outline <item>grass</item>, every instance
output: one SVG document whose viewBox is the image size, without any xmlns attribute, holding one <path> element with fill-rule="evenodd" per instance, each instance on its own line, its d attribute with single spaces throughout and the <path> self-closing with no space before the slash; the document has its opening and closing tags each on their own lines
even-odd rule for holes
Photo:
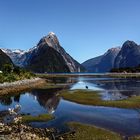
<svg viewBox="0 0 140 140">
<path fill-rule="evenodd" d="M 75 122 L 71 122 L 69 123 L 68 124 L 68 125 L 70 128 L 75 130 L 75 134 L 71 135 L 65 136 L 67 140 L 122 140 L 122 137 L 118 134 L 108 130 L 102 129 L 104 128 L 100 128 L 93 126 L 87 125 Z"/>
<path fill-rule="evenodd" d="M 35 122 L 41 122 L 48 121 L 54 119 L 54 116 L 49 114 L 42 114 L 38 116 L 36 116 L 26 115 L 22 116 L 22 122 L 26 123 Z"/>
<path fill-rule="evenodd" d="M 98 91 L 82 90 L 74 90 L 70 91 L 61 91 L 59 96 L 60 96 L 67 100 L 78 103 L 88 105 L 105 106 L 111 107 L 128 108 L 140 108 L 140 96 L 131 97 L 126 99 L 113 101 L 108 101 L 102 100 L 100 96 Z"/>
<path fill-rule="evenodd" d="M 127 139 L 129 140 L 140 140 L 140 136 L 134 136 L 129 138 Z"/>
<path fill-rule="evenodd" d="M 86 77 L 90 76 L 91 77 L 105 77 L 120 78 L 140 78 L 140 73 L 106 73 L 102 74 L 98 73 L 100 74 L 95 74 L 91 73 L 90 75 L 90 73 L 86 75 L 80 74 L 81 73 L 77 74 L 71 74 L 73 73 L 60 74 L 62 73 L 58 74 L 51 74 L 47 73 L 49 74 L 43 73 L 45 74 L 37 74 L 35 75 L 41 78 L 61 78 L 76 77 L 82 76 Z"/>
<path fill-rule="evenodd" d="M 41 74 L 36 74 L 37 77 L 44 78 L 66 78 L 73 77 L 77 77 L 82 76 L 87 77 L 91 76 L 89 77 L 104 77 L 107 75 L 105 74 L 99 74 L 101 73 L 94 75 L 96 74 L 91 73 L 90 75 L 90 73 L 85 75 L 82 74 L 84 73 L 73 74 L 75 73 L 64 73 L 66 74 L 62 73 L 57 73 L 59 74 L 51 73 L 53 74 L 49 73 L 45 73 Z"/>
<path fill-rule="evenodd" d="M 105 74 L 108 76 L 114 78 L 140 78 L 140 73 L 108 73 L 110 74 Z"/>
<path fill-rule="evenodd" d="M 56 84 L 48 83 L 46 82 L 43 86 L 38 88 L 39 89 L 61 89 L 67 87 L 67 85 L 61 84 Z"/>
</svg>

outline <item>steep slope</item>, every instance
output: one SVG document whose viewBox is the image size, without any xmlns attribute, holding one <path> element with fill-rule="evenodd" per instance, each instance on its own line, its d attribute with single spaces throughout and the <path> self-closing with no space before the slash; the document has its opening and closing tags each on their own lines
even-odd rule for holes
<svg viewBox="0 0 140 140">
<path fill-rule="evenodd" d="M 0 48 L 0 70 L 2 70 L 2 68 L 5 64 L 9 64 L 13 65 L 12 60 L 8 57 L 10 56 L 7 56 Z"/>
<path fill-rule="evenodd" d="M 32 55 L 32 56 L 28 61 L 28 66 L 27 64 L 26 68 L 35 72 L 41 73 L 48 72 L 70 72 L 70 71 L 63 58 L 59 53 L 52 48 L 51 47 L 43 46 L 39 48 L 38 47 L 38 52 Z"/>
<path fill-rule="evenodd" d="M 47 47 L 48 47 L 52 48 L 60 54 L 63 58 L 71 73 L 72 72 L 78 72 L 79 68 L 81 71 L 84 71 L 84 67 L 81 65 L 75 60 L 61 47 L 57 37 L 53 32 L 50 32 L 49 34 L 41 39 L 37 45 L 36 49 L 37 49 L 44 46 Z"/>
<path fill-rule="evenodd" d="M 116 57 L 120 51 L 121 48 L 119 47 L 115 48 L 112 48 L 107 51 L 103 56 L 99 64 L 98 65 L 98 71 L 101 72 L 109 72 L 114 66 L 114 62 Z"/>
<path fill-rule="evenodd" d="M 84 71 L 85 69 L 84 67 L 75 60 L 62 48 L 56 35 L 52 32 L 50 32 L 47 36 L 43 37 L 36 46 L 32 48 L 28 51 L 20 53 L 16 53 L 12 51 L 5 51 L 10 57 L 13 61 L 15 65 L 19 65 L 18 66 L 27 68 L 35 72 L 73 72 Z"/>
<path fill-rule="evenodd" d="M 98 65 L 103 56 L 103 55 L 96 57 L 88 60 L 82 63 L 82 64 L 86 69 L 88 72 L 98 72 Z"/>
<path fill-rule="evenodd" d="M 14 64 L 18 66 L 22 66 L 23 61 L 22 61 L 21 57 L 22 58 L 23 55 L 24 57 L 25 51 L 19 49 L 15 50 L 6 49 L 2 48 L 2 51 L 8 55 L 14 63 Z"/>
<path fill-rule="evenodd" d="M 114 66 L 115 68 L 128 67 L 134 67 L 139 65 L 140 63 L 140 46 L 135 43 L 136 42 L 130 41 L 126 41 L 123 45 L 121 49 L 121 50 L 117 56 L 115 60 Z"/>
<path fill-rule="evenodd" d="M 68 54 L 67 53 L 60 45 L 58 40 L 56 36 L 52 31 L 51 33 L 41 39 L 37 45 L 37 46 L 29 50 L 29 52 L 25 53 L 26 57 L 24 65 L 27 68 L 35 72 L 78 72 L 79 67 L 82 71 L 84 69 L 83 66 L 82 66 L 76 61 Z"/>
<path fill-rule="evenodd" d="M 89 71 L 87 72 L 109 72 L 114 66 L 114 61 L 120 50 L 120 47 L 116 47 L 118 48 L 112 48 L 108 50 L 105 54 L 98 57 L 93 58 L 88 60 L 81 64 Z"/>
</svg>

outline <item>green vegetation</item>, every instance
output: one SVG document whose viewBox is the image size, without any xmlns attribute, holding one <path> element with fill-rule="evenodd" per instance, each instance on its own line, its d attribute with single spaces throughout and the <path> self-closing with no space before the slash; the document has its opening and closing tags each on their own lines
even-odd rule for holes
<svg viewBox="0 0 140 140">
<path fill-rule="evenodd" d="M 82 90 L 74 90 L 70 91 L 61 91 L 59 96 L 60 96 L 67 100 L 82 104 L 88 105 L 105 106 L 112 107 L 129 108 L 140 108 L 140 96 L 131 97 L 126 99 L 113 101 L 108 101 L 102 100 L 99 94 L 99 91 Z"/>
<path fill-rule="evenodd" d="M 140 140 L 140 136 L 134 136 L 129 138 L 127 139 L 129 140 Z"/>
<path fill-rule="evenodd" d="M 30 77 L 35 77 L 35 75 L 29 71 L 26 70 L 22 68 L 14 66 L 9 64 L 5 64 L 2 68 L 2 70 L 0 74 L 0 83 L 7 82 L 11 82 L 19 80 L 28 79 L 32 78 Z"/>
<path fill-rule="evenodd" d="M 111 131 L 100 128 L 93 126 L 82 124 L 74 122 L 70 122 L 72 123 L 68 123 L 68 125 L 70 128 L 75 130 L 75 134 L 71 135 L 66 135 L 64 138 L 68 140 L 122 140 L 122 138 L 119 134 L 112 132 Z"/>
<path fill-rule="evenodd" d="M 111 72 L 116 72 L 120 73 L 123 72 L 132 73 L 136 73 L 140 72 L 140 65 L 139 65 L 135 67 L 129 67 L 119 68 L 115 68 L 111 69 L 110 73 Z"/>
<path fill-rule="evenodd" d="M 117 78 L 136 78 L 134 79 L 138 78 L 139 79 L 140 78 L 140 74 L 138 73 L 111 73 L 107 74 L 108 77 Z"/>
<path fill-rule="evenodd" d="M 49 114 L 42 114 L 38 116 L 36 116 L 26 115 L 22 116 L 22 122 L 26 123 L 33 122 L 39 122 L 48 121 L 54 119 L 54 116 L 53 116 Z"/>
</svg>

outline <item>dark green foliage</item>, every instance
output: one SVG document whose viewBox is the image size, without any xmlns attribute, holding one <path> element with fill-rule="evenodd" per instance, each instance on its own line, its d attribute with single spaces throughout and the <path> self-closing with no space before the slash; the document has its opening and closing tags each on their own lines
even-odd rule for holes
<svg viewBox="0 0 140 140">
<path fill-rule="evenodd" d="M 0 48 L 0 69 L 1 71 L 4 66 L 4 65 L 8 64 L 6 65 L 11 65 L 12 66 L 13 65 L 12 60 L 8 57 L 10 56 L 7 56 Z"/>
<path fill-rule="evenodd" d="M 0 73 L 0 83 L 7 82 L 11 82 L 24 79 L 30 79 L 30 78 L 35 76 L 34 74 L 29 71 L 26 70 L 22 68 L 15 66 L 14 65 L 9 57 L 1 50 L 0 51 L 0 71 L 2 71 L 2 73 Z"/>
<path fill-rule="evenodd" d="M 124 72 L 131 73 L 136 73 L 140 72 L 140 65 L 136 66 L 138 67 L 131 67 L 119 68 L 115 68 L 111 69 L 110 73 L 111 72 L 115 72 L 120 73 Z"/>
<path fill-rule="evenodd" d="M 13 70 L 13 72 L 19 75 L 21 72 L 22 68 L 18 67 L 19 66 L 15 66 Z"/>
<path fill-rule="evenodd" d="M 18 80 L 29 79 L 33 77 L 36 77 L 34 76 L 36 75 L 31 72 L 19 67 L 13 67 L 8 64 L 7 64 L 1 69 L 3 70 L 1 74 L 0 72 L 0 83 L 7 82 L 13 82 Z"/>
<path fill-rule="evenodd" d="M 6 74 L 8 74 L 12 72 L 14 68 L 14 66 L 10 64 L 4 64 L 2 67 L 2 71 Z"/>
</svg>

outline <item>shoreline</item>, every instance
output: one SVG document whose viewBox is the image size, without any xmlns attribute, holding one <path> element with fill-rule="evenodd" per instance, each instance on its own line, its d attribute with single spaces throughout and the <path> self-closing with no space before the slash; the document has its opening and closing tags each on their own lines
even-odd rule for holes
<svg viewBox="0 0 140 140">
<path fill-rule="evenodd" d="M 37 88 L 42 86 L 46 83 L 44 79 L 40 78 L 33 78 L 29 79 L 26 79 L 13 82 L 9 83 L 10 82 L 7 82 L 0 84 L 0 96 L 3 95 L 9 94 L 12 93 L 20 92 L 25 90 L 29 90 L 33 88 Z"/>
<path fill-rule="evenodd" d="M 140 78 L 140 73 L 46 73 L 48 74 L 42 73 L 43 74 L 39 73 L 41 74 L 36 74 L 38 77 L 43 78 L 53 78 L 51 77 L 55 78 L 54 77 L 58 78 L 62 77 L 66 78 L 71 77 L 78 77 L 80 76 L 87 77 L 89 76 L 95 78 L 93 77 L 98 78 L 96 77 L 103 78 Z"/>
</svg>

